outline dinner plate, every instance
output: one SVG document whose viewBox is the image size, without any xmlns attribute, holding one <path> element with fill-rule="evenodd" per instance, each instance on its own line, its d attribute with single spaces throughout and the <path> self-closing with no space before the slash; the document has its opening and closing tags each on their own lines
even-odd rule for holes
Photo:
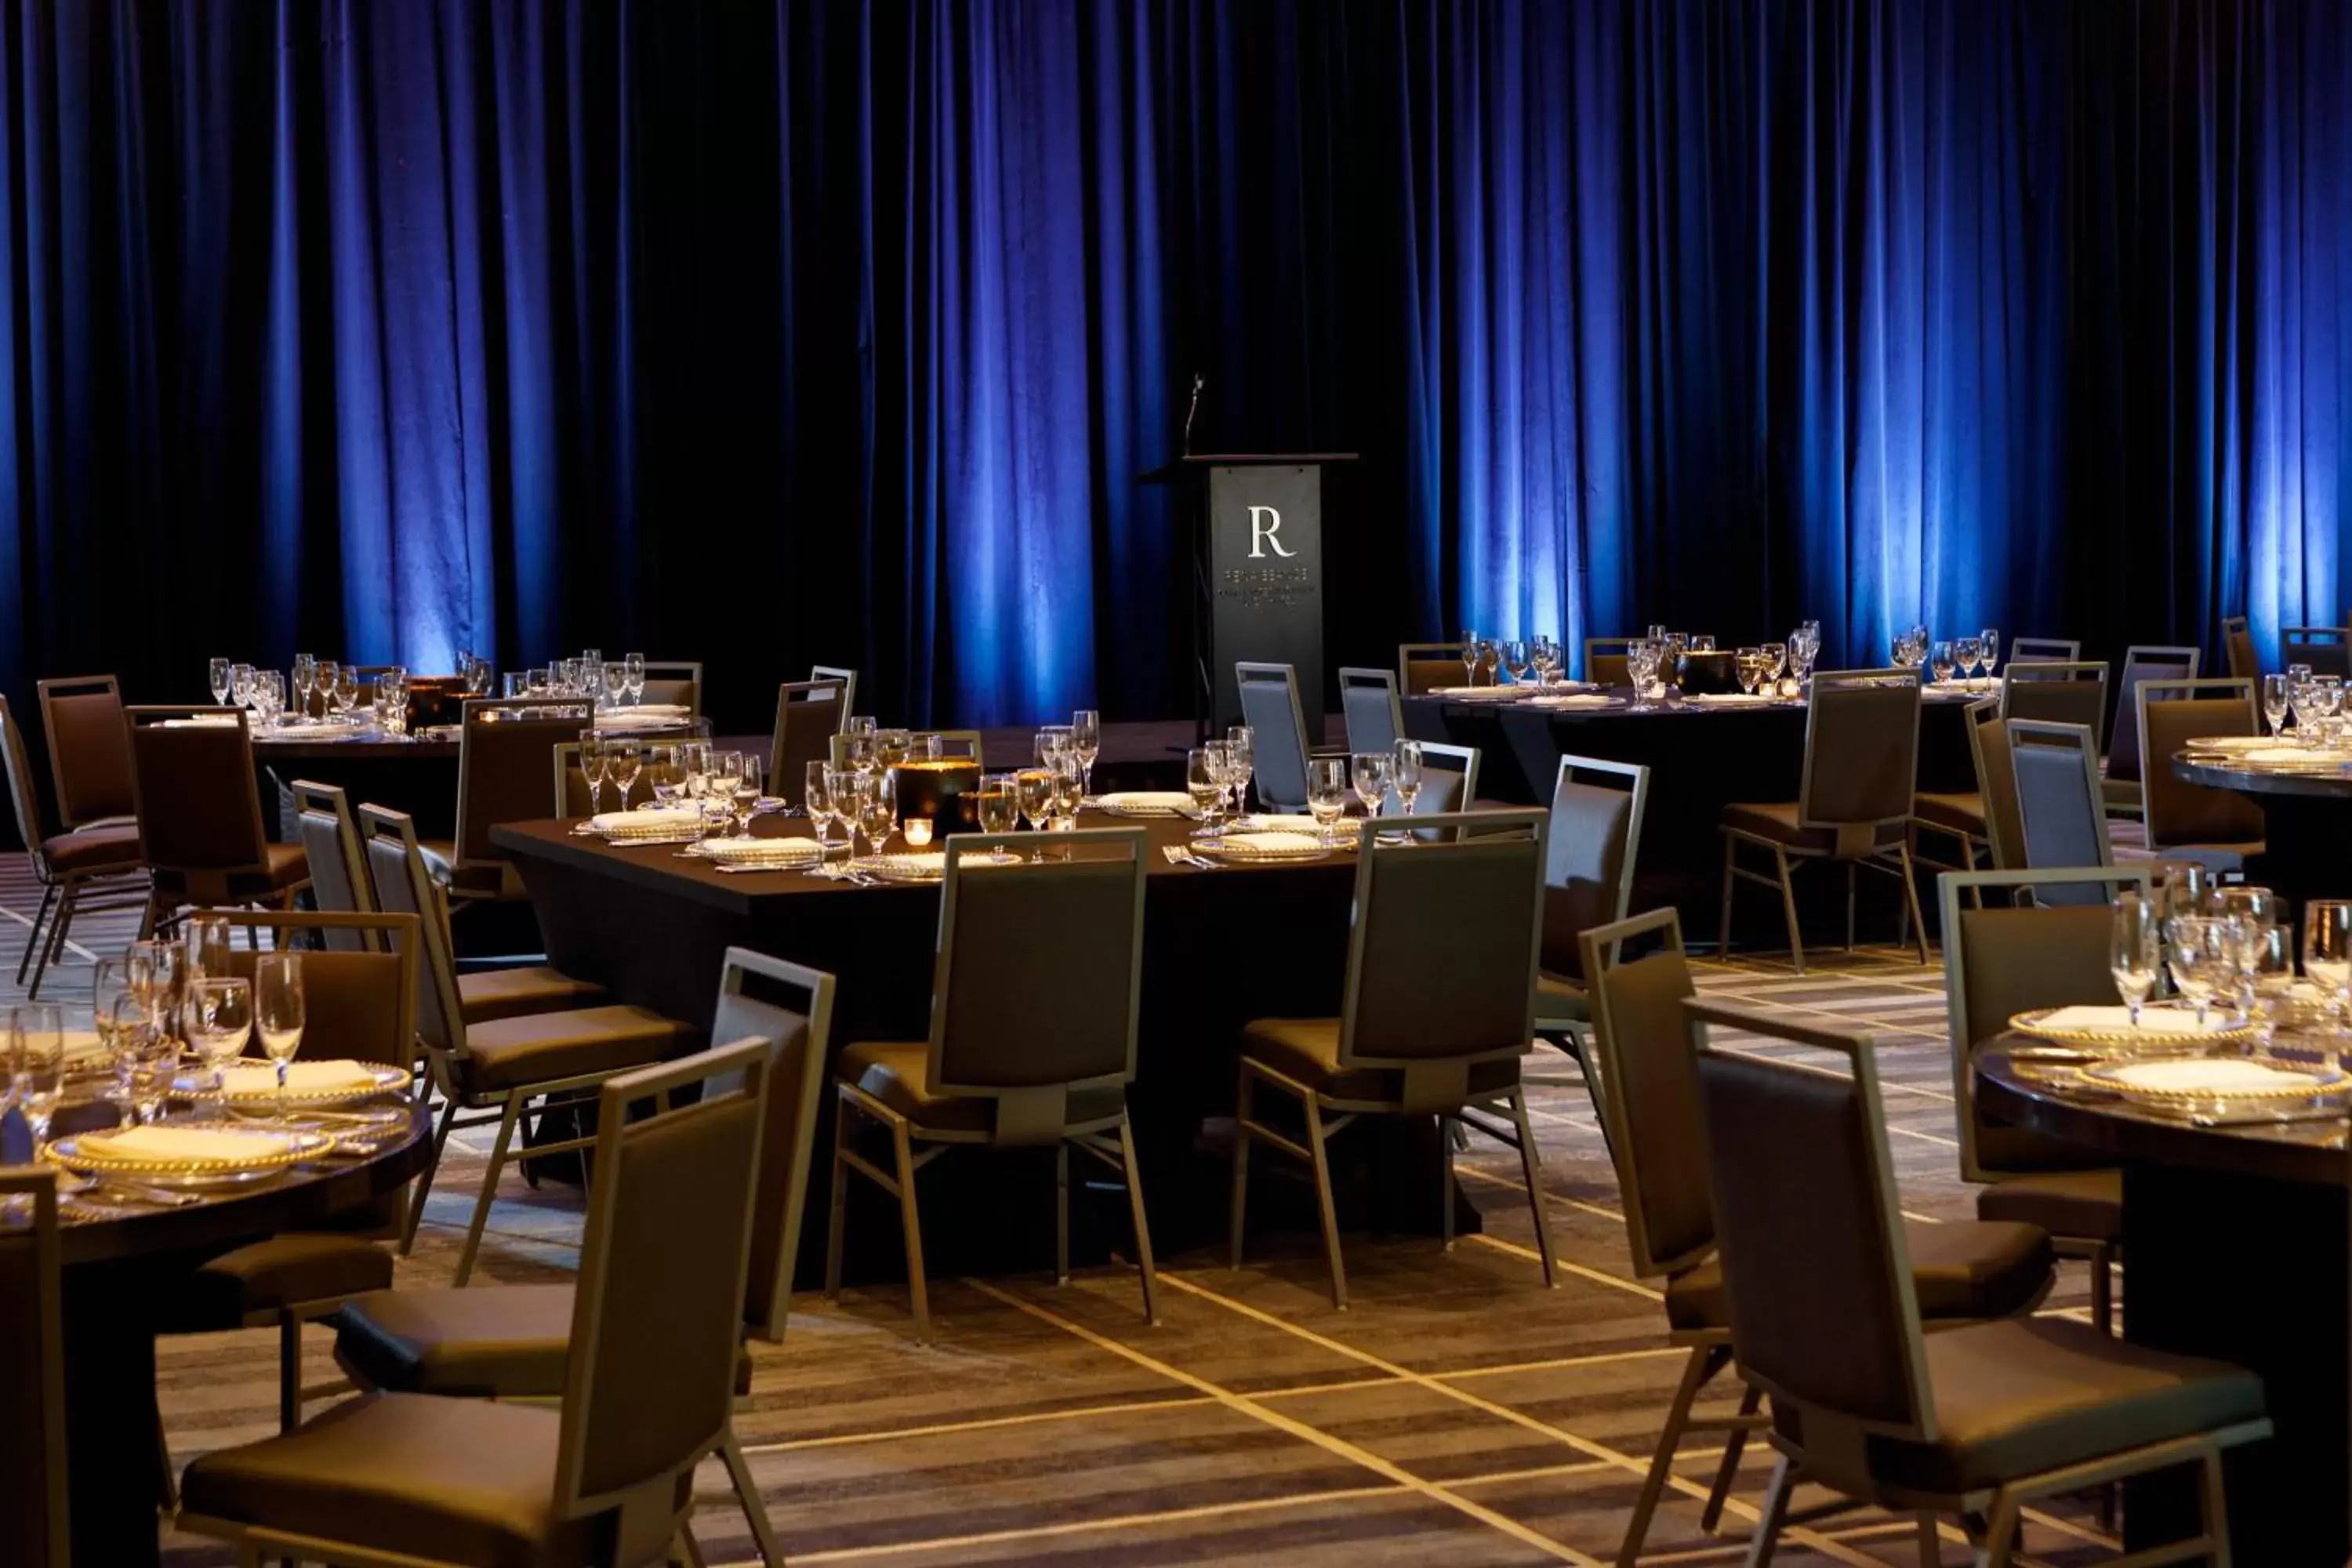
<svg viewBox="0 0 2352 1568">
<path fill-rule="evenodd" d="M 814 839 L 789 837 L 709 839 L 691 847 L 686 853 L 696 858 L 708 858 L 724 866 L 752 866 L 779 868 L 798 868 L 822 861 L 825 851 Z"/>
<path fill-rule="evenodd" d="M 2084 1079 L 2128 1100 L 2160 1106 L 2193 1107 L 2303 1100 L 2343 1090 L 2348 1083 L 2345 1071 L 2327 1064 L 2306 1066 L 2261 1062 L 2239 1057 L 2211 1058 L 2196 1057 L 2110 1063 L 2081 1069 Z"/>
<path fill-rule="evenodd" d="M 1190 795 L 1184 792 L 1146 791 L 1111 792 L 1100 796 L 1097 803 L 1101 809 L 1114 816 L 1146 818 L 1172 817 L 1185 815 L 1192 804 Z"/>
<path fill-rule="evenodd" d="M 2234 1046 L 2253 1038 L 2259 1030 L 2252 1022 L 2215 1019 L 2200 1030 L 2192 1009 L 2152 1005 L 2142 1009 L 2138 1028 L 2130 1027 L 2127 1009 L 2121 1007 L 2069 1007 L 2035 1009 L 2017 1014 L 2009 1020 L 2009 1027 L 2015 1032 L 2062 1044 L 2086 1047 L 2107 1056 L 2189 1053 L 2214 1047 Z"/>
<path fill-rule="evenodd" d="M 1240 864 L 1286 864 L 1305 863 L 1321 860 L 1333 852 L 1314 837 L 1292 832 L 1251 832 L 1244 831 L 1195 839 L 1191 847 L 1198 853 L 1212 858 Z"/>
<path fill-rule="evenodd" d="M 1311 816 L 1289 814 L 1252 814 L 1242 816 L 1234 826 L 1238 832 L 1288 834 L 1306 837 L 1319 837 L 1319 826 Z M 1362 818 L 1342 816 L 1332 824 L 1332 833 L 1343 842 L 1353 842 L 1360 836 Z"/>
<path fill-rule="evenodd" d="M 384 1095 L 407 1090 L 413 1080 L 410 1070 L 394 1065 L 349 1060 L 312 1060 L 289 1063 L 285 1104 L 289 1109 L 317 1110 L 356 1104 Z M 231 1064 L 223 1073 L 223 1097 L 235 1109 L 272 1110 L 279 1103 L 275 1065 L 247 1058 Z M 208 1078 L 183 1077 L 173 1087 L 184 1094 L 209 1092 Z"/>
<path fill-rule="evenodd" d="M 850 863 L 850 868 L 884 880 L 916 883 L 938 882 L 943 880 L 947 858 L 945 849 L 887 853 L 858 858 Z M 1017 863 L 1020 857 L 1008 851 L 1000 850 L 979 853 L 966 853 L 961 856 L 962 865 L 1005 865 Z"/>
<path fill-rule="evenodd" d="M 196 1188 L 232 1186 L 260 1180 L 331 1152 L 335 1140 L 316 1133 L 214 1126 L 175 1126 L 162 1124 L 98 1131 L 59 1138 L 42 1150 L 47 1160 L 82 1175 L 129 1179 L 158 1186 Z"/>
<path fill-rule="evenodd" d="M 1451 700 L 1504 702 L 1525 700 L 1537 696 L 1539 689 L 1531 684 L 1467 687 L 1447 687 L 1432 689 L 1430 695 Z"/>
</svg>

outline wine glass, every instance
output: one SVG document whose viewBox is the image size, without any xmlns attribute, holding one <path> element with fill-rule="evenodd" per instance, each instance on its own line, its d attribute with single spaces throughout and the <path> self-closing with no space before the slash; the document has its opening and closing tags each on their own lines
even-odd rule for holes
<svg viewBox="0 0 2352 1568">
<path fill-rule="evenodd" d="M 235 663 L 230 666 L 230 698 L 236 707 L 249 708 L 253 700 L 255 670 L 249 664 Z"/>
<path fill-rule="evenodd" d="M 859 801 L 870 854 L 880 855 L 897 825 L 897 776 L 895 772 L 886 771 L 872 778 L 859 792 Z"/>
<path fill-rule="evenodd" d="M 1963 637 L 1954 640 L 1952 645 L 1954 660 L 1957 674 L 1964 682 L 1972 679 L 1972 671 L 1982 658 L 1980 640 L 1975 637 Z"/>
<path fill-rule="evenodd" d="M 763 793 L 764 776 L 764 762 L 756 753 L 739 754 L 732 813 L 737 834 L 750 837 L 750 825 Z"/>
<path fill-rule="evenodd" d="M 1055 780 L 1054 799 L 1050 809 L 1054 831 L 1073 831 L 1084 800 L 1085 778 L 1083 767 L 1073 750 L 1063 754 L 1053 766 Z"/>
<path fill-rule="evenodd" d="M 209 660 L 209 685 L 215 706 L 226 705 L 232 688 L 231 674 L 231 661 L 224 658 L 215 658 Z"/>
<path fill-rule="evenodd" d="M 2284 673 L 2265 673 L 2262 678 L 2261 694 L 2262 709 L 2270 728 L 2272 738 L 2275 740 L 2283 729 L 2288 713 L 2288 682 Z"/>
<path fill-rule="evenodd" d="M 2295 980 L 2295 958 L 2291 928 L 2274 924 L 2239 927 L 2236 942 L 2241 993 L 2248 1012 L 2261 1026 L 2260 1049 L 2266 1054 L 2274 1044 L 2280 1005 L 2291 993 Z"/>
<path fill-rule="evenodd" d="M 356 667 L 345 662 L 337 669 L 331 699 L 337 712 L 346 715 L 355 707 L 358 696 L 359 678 Z"/>
<path fill-rule="evenodd" d="M 66 1053 L 62 1007 L 57 1003 L 25 1002 L 14 1005 L 9 1009 L 7 1045 L 9 1070 L 15 1100 L 22 1109 L 37 1148 L 47 1142 L 51 1118 L 63 1095 L 66 1079 Z"/>
<path fill-rule="evenodd" d="M 908 760 L 912 751 L 913 741 L 910 731 L 899 727 L 878 731 L 875 737 L 875 751 L 878 765 L 885 770 L 893 768 Z"/>
<path fill-rule="evenodd" d="M 843 828 L 845 847 L 854 858 L 860 820 L 858 796 L 872 776 L 851 767 L 826 770 L 823 808 L 829 822 L 838 822 Z"/>
<path fill-rule="evenodd" d="M 2174 936 L 2168 966 L 2175 988 L 2195 1006 L 2198 1027 L 2204 1028 L 2214 995 L 2226 981 L 2234 994 L 2236 961 L 2229 947 L 2227 924 L 2207 916 L 2180 916 L 2174 922 Z"/>
<path fill-rule="evenodd" d="M 1391 778 L 1392 790 L 1401 804 L 1402 816 L 1412 816 L 1424 780 L 1424 758 L 1422 742 L 1403 738 L 1394 744 L 1391 759 Z"/>
<path fill-rule="evenodd" d="M 629 704 L 633 706 L 640 704 L 646 681 L 646 660 L 643 652 L 630 652 L 624 660 L 626 678 L 626 694 Z"/>
<path fill-rule="evenodd" d="M 604 771 L 606 779 L 614 786 L 616 793 L 615 811 L 626 812 L 629 808 L 629 795 L 645 766 L 645 752 L 641 743 L 634 741 L 615 739 L 606 742 L 604 748 Z"/>
<path fill-rule="evenodd" d="M 745 759 L 741 752 L 735 750 L 719 750 L 712 752 L 709 767 L 704 780 L 704 796 L 706 803 L 706 819 L 715 819 L 722 837 L 731 832 L 735 820 L 738 795 L 743 780 Z"/>
<path fill-rule="evenodd" d="M 293 660 L 289 695 L 290 700 L 299 706 L 302 717 L 307 717 L 309 710 L 309 695 L 313 684 L 318 662 L 314 655 L 298 652 Z"/>
<path fill-rule="evenodd" d="M 332 658 L 314 661 L 312 673 L 313 682 L 320 695 L 321 719 L 331 716 L 334 691 L 341 679 L 341 664 Z M 308 698 L 304 697 L 304 712 L 308 714 Z"/>
<path fill-rule="evenodd" d="M 158 1120 L 176 1076 L 179 1057 L 177 1041 L 146 1016 L 142 1005 L 134 994 L 116 997 L 112 1011 L 112 1032 L 125 1079 L 125 1092 L 128 1104 L 127 1120 L 151 1123 Z"/>
<path fill-rule="evenodd" d="M 1930 668 L 1933 679 L 1937 684 L 1948 683 L 1952 679 L 1956 663 L 1954 647 L 1950 640 L 1937 640 L 1933 645 L 1929 658 Z"/>
<path fill-rule="evenodd" d="M 1334 756 L 1309 757 L 1307 784 L 1308 808 L 1319 829 L 1321 843 L 1328 848 L 1335 843 L 1334 825 L 1344 816 L 1349 789 L 1349 759 Z"/>
<path fill-rule="evenodd" d="M 2179 919 L 2206 913 L 2211 898 L 2214 874 L 2202 862 L 2184 861 L 2173 867 L 2161 890 L 2165 900 L 2164 935 L 2168 941 L 2177 941 L 2177 926 Z"/>
<path fill-rule="evenodd" d="M 1480 657 L 1481 640 L 1474 630 L 1465 630 L 1462 635 L 1461 656 L 1465 668 L 1465 687 L 1475 687 Z"/>
<path fill-rule="evenodd" d="M 824 760 L 811 760 L 804 764 L 803 809 L 812 823 L 814 835 L 821 845 L 826 841 L 826 829 L 831 818 L 829 779 L 830 769 Z"/>
<path fill-rule="evenodd" d="M 1987 626 L 1979 633 L 1982 677 L 1989 682 L 1993 679 L 2000 656 L 2000 632 L 1996 627 Z"/>
<path fill-rule="evenodd" d="M 1223 747 L 1211 743 L 1188 750 L 1186 763 L 1186 788 L 1196 812 L 1204 825 L 1197 833 L 1214 833 L 1222 805 L 1223 786 L 1216 756 Z"/>
<path fill-rule="evenodd" d="M 239 976 L 192 979 L 187 991 L 186 1031 L 209 1074 L 208 1086 L 213 1107 L 209 1119 L 225 1119 L 224 1076 L 226 1066 L 242 1053 L 251 1035 L 253 1020 L 251 984 Z"/>
<path fill-rule="evenodd" d="M 177 1007 L 187 974 L 186 952 L 179 942 L 152 940 L 132 942 L 126 951 L 124 960 L 126 982 L 151 1022 L 163 1028 L 168 1025 L 167 1014 Z"/>
<path fill-rule="evenodd" d="M 2153 903 L 2136 889 L 2126 889 L 2115 901 L 2111 952 L 2111 973 L 2119 994 L 2128 1008 L 2132 1027 L 2138 1027 L 2141 1011 L 2157 983 L 2159 944 L 2158 918 Z"/>
<path fill-rule="evenodd" d="M 1364 805 L 1368 818 L 1379 818 L 1392 783 L 1392 755 L 1389 752 L 1351 752 L 1349 759 L 1352 784 L 1356 794 Z"/>
<path fill-rule="evenodd" d="M 134 1016 L 138 1003 L 130 987 L 127 959 L 120 956 L 97 958 L 92 966 L 91 1021 L 104 1051 L 116 1068 L 118 1097 L 126 1107 L 130 1102 L 130 1061 L 116 1026 L 117 1006 L 128 999 Z"/>
<path fill-rule="evenodd" d="M 1524 682 L 1529 667 L 1528 645 L 1523 637 L 1506 640 L 1502 647 L 1503 664 L 1515 685 Z"/>
<path fill-rule="evenodd" d="M 607 742 L 593 726 L 580 731 L 577 755 L 579 769 L 591 795 L 591 817 L 602 814 L 602 793 L 608 767 Z"/>
<path fill-rule="evenodd" d="M 2343 1034 L 2343 1013 L 2347 999 L 2352 999 L 2352 901 L 2338 900 L 2316 900 L 2307 902 L 2305 909 L 2303 955 L 2305 974 L 2326 994 L 2333 1033 Z"/>
<path fill-rule="evenodd" d="M 306 1022 L 306 1003 L 299 955 L 291 952 L 257 954 L 253 984 L 253 1028 L 258 1034 L 264 1053 L 276 1068 L 278 1121 L 282 1124 L 289 1120 L 286 1099 L 289 1067 L 299 1047 Z"/>
<path fill-rule="evenodd" d="M 981 782 L 977 798 L 979 821 L 982 832 L 992 835 L 1009 834 L 1018 826 L 1019 816 L 1016 778 L 1013 773 L 998 773 L 986 775 Z"/>
<path fill-rule="evenodd" d="M 660 743 L 646 747 L 643 770 L 657 805 L 668 806 L 684 787 L 685 776 L 677 744 Z"/>
<path fill-rule="evenodd" d="M 615 661 L 603 664 L 601 668 L 602 699 L 598 705 L 602 710 L 615 710 L 623 706 L 628 692 L 628 671 L 625 663 Z"/>
<path fill-rule="evenodd" d="M 1781 642 L 1768 642 L 1760 646 L 1760 653 L 1764 661 L 1764 680 L 1777 683 L 1786 671 L 1789 654 L 1788 644 Z M 1759 690 L 1764 682 L 1759 680 Z"/>
<path fill-rule="evenodd" d="M 1101 740 L 1101 725 L 1098 710 L 1080 710 L 1074 713 L 1071 727 L 1074 749 L 1082 769 L 1083 787 L 1088 795 L 1092 794 L 1091 773 L 1099 753 Z"/>
<path fill-rule="evenodd" d="M 1234 807 L 1237 814 L 1246 811 L 1248 791 L 1254 773 L 1254 730 L 1248 725 L 1229 726 L 1226 740 L 1234 792 Z"/>
</svg>

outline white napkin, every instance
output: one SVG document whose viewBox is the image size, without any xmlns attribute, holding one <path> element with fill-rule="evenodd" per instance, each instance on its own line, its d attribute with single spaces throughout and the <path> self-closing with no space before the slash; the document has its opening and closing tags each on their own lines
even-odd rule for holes
<svg viewBox="0 0 2352 1568">
<path fill-rule="evenodd" d="M 1689 704 L 1710 707 L 1748 707 L 1767 705 L 1780 700 L 1775 697 L 1761 693 L 1705 693 L 1686 697 L 1683 700 Z"/>
<path fill-rule="evenodd" d="M 700 819 L 697 808 L 674 806 L 598 814 L 590 819 L 590 827 L 596 832 L 637 832 L 653 833 L 680 831 L 695 826 Z"/>
<path fill-rule="evenodd" d="M 212 715 L 208 714 L 181 719 L 161 721 L 161 727 L 235 727 L 238 721 L 234 715 Z"/>
<path fill-rule="evenodd" d="M 370 1066 L 355 1060 L 329 1059 L 293 1062 L 289 1065 L 287 1089 L 292 1094 L 315 1094 L 373 1087 L 376 1079 Z M 266 1062 L 245 1061 L 232 1064 L 223 1071 L 224 1092 L 233 1098 L 274 1096 L 278 1087 L 276 1066 Z"/>
<path fill-rule="evenodd" d="M 1239 828 L 1249 834 L 1272 833 L 1316 837 L 1320 834 L 1319 826 L 1311 816 L 1281 814 L 1253 814 L 1240 818 Z M 1334 833 L 1343 837 L 1359 835 L 1362 825 L 1360 818 L 1341 817 L 1332 825 Z"/>
<path fill-rule="evenodd" d="M 2129 1009 L 2122 1005 L 2075 1005 L 2058 1008 L 2037 1022 L 2042 1029 L 2072 1031 L 2125 1031 L 2134 1028 Z M 2137 1027 L 2139 1032 L 2169 1035 L 2200 1032 L 2195 1013 L 2189 1009 L 2145 1008 Z M 2218 1013 L 2209 1015 L 2203 1032 L 2215 1032 L 2235 1027 L 2233 1019 Z"/>
<path fill-rule="evenodd" d="M 708 840 L 701 847 L 704 857 L 723 863 L 751 863 L 787 865 L 815 862 L 823 858 L 823 847 L 810 838 L 776 837 L 772 838 L 733 838 Z"/>
<path fill-rule="evenodd" d="M 1531 685 L 1503 685 L 1497 686 L 1433 688 L 1432 695 L 1455 700 L 1471 701 L 1513 701 L 1525 700 L 1535 695 L 1537 689 Z"/>
<path fill-rule="evenodd" d="M 1612 706 L 1616 700 L 1603 693 L 1586 693 L 1539 697 L 1530 700 L 1529 705 L 1550 710 L 1579 710 L 1603 709 Z"/>
<path fill-rule="evenodd" d="M 688 716 L 685 709 L 661 710 L 651 708 L 634 708 L 596 712 L 593 722 L 597 728 L 630 730 L 648 730 L 676 727 L 684 723 Z"/>
<path fill-rule="evenodd" d="M 1286 832 L 1242 832 L 1224 834 L 1204 848 L 1219 848 L 1248 854 L 1308 855 L 1321 851 L 1325 847 L 1317 837 L 1304 834 Z"/>
<path fill-rule="evenodd" d="M 690 710 L 687 704 L 641 703 L 624 708 L 604 710 L 609 713 L 650 718 L 677 719 L 687 717 Z"/>
<path fill-rule="evenodd" d="M 2102 1079 L 2137 1089 L 2175 1092 L 2200 1092 L 2236 1093 L 2300 1087 L 2317 1094 L 2324 1086 L 2306 1074 L 2291 1072 L 2243 1058 L 2189 1058 L 2134 1063 L 2105 1069 L 2097 1075 Z"/>
<path fill-rule="evenodd" d="M 279 1135 L 256 1130 L 207 1127 L 177 1127 L 165 1124 L 137 1126 L 83 1135 L 82 1147 L 93 1152 L 157 1162 L 267 1161 L 283 1155 L 294 1146 L 290 1140 Z"/>
<path fill-rule="evenodd" d="M 1192 804 L 1189 793 L 1162 791 L 1129 791 L 1109 793 L 1101 796 L 1098 803 L 1103 809 L 1115 812 L 1127 811 L 1160 813 L 1180 813 L 1188 809 Z"/>
<path fill-rule="evenodd" d="M 2235 752 L 2237 760 L 2258 764 L 2298 764 L 2308 767 L 2336 767 L 2352 761 L 2352 756 L 2330 750 L 2287 747 L 2266 747 Z"/>
</svg>

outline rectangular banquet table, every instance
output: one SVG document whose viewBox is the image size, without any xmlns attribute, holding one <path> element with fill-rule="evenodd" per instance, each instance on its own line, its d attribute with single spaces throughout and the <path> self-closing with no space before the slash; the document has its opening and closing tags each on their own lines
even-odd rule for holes
<svg viewBox="0 0 2352 1568">
<path fill-rule="evenodd" d="M 937 885 L 856 886 L 793 871 L 725 873 L 669 846 L 617 846 L 574 833 L 572 821 L 502 825 L 491 837 L 517 865 L 540 921 L 549 962 L 625 999 L 707 1029 L 725 948 L 737 944 L 829 972 L 839 979 L 830 1052 L 859 1040 L 927 1038 L 940 899 Z M 1229 1145 L 1202 1146 L 1202 1120 L 1231 1113 L 1240 1026 L 1257 1017 L 1338 1016 L 1356 868 L 1350 850 L 1306 866 L 1201 868 L 1168 864 L 1160 847 L 1184 840 L 1195 825 L 1181 819 L 1125 820 L 1089 811 L 1081 826 L 1138 826 L 1149 835 L 1138 1078 L 1129 1091 L 1156 1244 L 1170 1252 L 1223 1234 Z M 955 1176 L 924 1183 L 925 1230 L 935 1271 L 952 1272 L 961 1251 L 973 1268 L 1051 1267 L 1051 1164 L 1047 1151 L 978 1151 L 951 1155 Z M 1334 1143 L 1344 1219 L 1400 1233 L 1437 1231 L 1436 1131 L 1430 1119 L 1373 1119 Z M 853 1189 L 851 1274 L 899 1272 L 896 1219 L 856 1222 L 857 1205 L 880 1196 Z M 1254 1182 L 1252 1232 L 1315 1225 L 1310 1189 L 1276 1177 L 1263 1196 Z M 819 1279 L 832 1115 L 829 1104 L 821 1122 L 800 1271 L 803 1284 Z M 1126 1247 L 1123 1205 L 1103 1205 L 1096 1242 Z M 807 836 L 805 821 L 767 816 L 753 822 L 763 836 Z M 1475 1214 L 1461 1204 L 1455 1222 L 1475 1227 Z M 880 1237 L 860 1268 L 857 1243 Z"/>
</svg>

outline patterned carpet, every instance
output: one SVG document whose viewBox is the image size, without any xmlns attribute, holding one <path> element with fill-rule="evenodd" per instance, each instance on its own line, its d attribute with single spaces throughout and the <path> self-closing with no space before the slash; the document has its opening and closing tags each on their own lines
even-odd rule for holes
<svg viewBox="0 0 2352 1568">
<path fill-rule="evenodd" d="M 933 1280 L 936 1345 L 913 1343 L 903 1289 L 800 1297 L 784 1344 L 755 1346 L 755 1392 L 736 1422 L 779 1532 L 794 1563 L 1611 1563 L 1679 1371 L 1655 1291 L 1631 1277 L 1613 1174 L 1574 1065 L 1545 1051 L 1528 1060 L 1560 1286 L 1543 1288 L 1514 1153 L 1481 1142 L 1460 1165 L 1486 1231 L 1443 1252 L 1434 1238 L 1344 1237 L 1352 1309 L 1332 1310 L 1312 1235 L 1257 1241 L 1244 1270 L 1208 1252 L 1163 1257 L 1163 1324 L 1144 1325 L 1131 1269 L 1082 1269 L 1066 1289 L 1036 1275 Z M 1815 971 L 1801 978 L 1768 953 L 1700 964 L 1703 987 L 1816 1023 L 1869 1029 L 1877 1038 L 1906 1212 L 1930 1222 L 1969 1217 L 1973 1202 L 1958 1179 L 1941 974 L 1889 948 L 1810 954 Z M 166 1339 L 161 1349 L 163 1409 L 178 1459 L 274 1431 L 274 1333 Z M 1648 1540 L 1647 1563 L 1738 1562 L 1770 1464 L 1752 1447 L 1721 1534 L 1701 1533 L 1698 1510 L 1718 1451 L 1703 1436 L 1688 1444 Z M 560 1279 L 574 1265 L 580 1213 L 570 1191 L 531 1192 L 509 1174 L 486 1243 L 482 1284 Z M 1911 1522 L 1853 1512 L 1786 1536 L 1780 1563 L 1916 1563 Z M 488 1132 L 451 1158 L 402 1285 L 446 1283 L 461 1237 Z M 2086 1504 L 2034 1512 L 2026 1539 L 2034 1562 L 2089 1565 L 2115 1554 Z M 715 1464 L 706 1470 L 697 1533 L 712 1564 L 753 1560 L 749 1535 Z M 0 996 L 5 996 L 36 901 L 24 861 L 0 858 Z M 49 995 L 79 1001 L 90 953 L 127 941 L 131 916 L 87 921 Z M 166 1562 L 179 1568 L 231 1561 L 211 1544 L 166 1534 Z M 2085 1318 L 2086 1278 L 2070 1263 L 2047 1309 Z M 309 1378 L 333 1374 L 327 1334 L 312 1333 Z M 1965 1541 L 1948 1527 L 1943 1560 L 1967 1562 Z"/>
</svg>

